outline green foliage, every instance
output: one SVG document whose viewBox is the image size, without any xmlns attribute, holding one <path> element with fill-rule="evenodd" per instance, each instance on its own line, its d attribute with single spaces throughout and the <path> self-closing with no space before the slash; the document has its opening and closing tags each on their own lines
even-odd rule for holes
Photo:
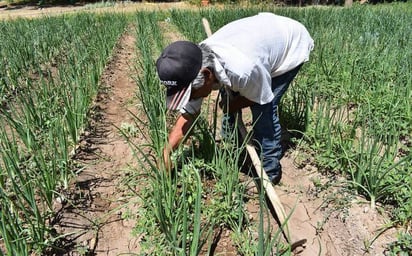
<svg viewBox="0 0 412 256">
<path fill-rule="evenodd" d="M 402 233 L 398 234 L 398 239 L 397 241 L 390 244 L 389 245 L 385 254 L 385 255 L 392 256 L 408 256 L 412 250 L 412 236 L 410 233 L 404 232 L 406 233 Z"/>
<path fill-rule="evenodd" d="M 2 218 L 0 230 L 8 255 L 28 255 L 32 253 L 41 254 L 58 239 L 49 225 L 55 216 L 52 204 L 59 191 L 67 188 L 74 164 L 70 154 L 87 124 L 87 114 L 99 87 L 99 78 L 114 45 L 125 28 L 126 21 L 124 16 L 81 15 L 65 16 L 28 21 L 23 19 L 14 21 L 0 22 L 0 26 L 4 28 L 0 44 L 2 77 L 0 89 L 4 96 L 0 110 L 0 178 L 0 206 Z M 111 28 L 107 30 L 109 23 Z"/>
<path fill-rule="evenodd" d="M 37 4 L 38 6 L 51 5 L 65 5 L 69 4 L 73 5 L 80 1 L 74 0 L 4 0 L 9 4 L 25 5 L 28 4 Z"/>
<path fill-rule="evenodd" d="M 410 153 L 411 149 L 410 145 L 412 116 L 411 92 L 412 82 L 410 75 L 412 51 L 408 45 L 412 42 L 407 24 L 411 23 L 411 4 L 395 4 L 390 6 L 380 6 L 372 7 L 360 6 L 344 9 L 307 9 L 303 11 L 288 8 L 275 10 L 276 13 L 294 18 L 300 21 L 307 27 L 315 41 L 315 48 L 309 61 L 298 75 L 293 86 L 298 88 L 289 91 L 283 100 L 283 105 L 280 110 L 285 124 L 296 130 L 292 117 L 299 116 L 304 140 L 301 144 L 306 144 L 314 154 L 317 165 L 330 172 L 348 176 L 356 190 L 370 199 L 373 206 L 376 201 L 395 205 L 394 220 L 403 223 L 408 223 L 412 216 L 410 211 L 405 209 L 404 202 L 409 202 L 412 193 L 409 181 L 411 177 L 408 169 L 411 164 Z M 296 91 L 300 92 L 300 99 L 296 95 Z"/>
<path fill-rule="evenodd" d="M 141 211 L 146 218 L 139 223 L 137 228 L 147 234 L 147 243 L 143 243 L 143 249 L 155 254 L 168 251 L 175 255 L 197 255 L 204 241 L 208 238 L 209 226 L 201 222 L 201 207 L 202 185 L 197 168 L 193 163 L 184 161 L 180 156 L 173 160 L 175 168 L 181 167 L 172 178 L 171 174 L 166 173 L 163 167 L 159 169 L 157 164 L 146 155 L 141 162 L 147 173 L 150 188 L 144 196 L 144 202 Z M 156 23 L 157 17 L 155 13 L 137 13 L 136 18 L 138 39 L 136 45 L 142 57 L 138 67 L 144 71 L 136 80 L 140 90 L 140 97 L 143 103 L 147 121 L 136 117 L 137 123 L 143 130 L 149 130 L 148 140 L 152 143 L 147 146 L 154 150 L 155 160 L 162 156 L 163 146 L 166 140 L 166 122 L 163 93 L 159 90 L 160 84 L 155 75 L 154 54 L 160 51 L 163 46 L 163 40 Z M 136 151 L 143 154 L 143 145 L 133 145 Z M 153 244 L 163 244 L 158 247 L 153 247 Z M 151 42 L 157 41 L 157 45 Z M 160 236 L 157 230 L 161 231 Z"/>
</svg>

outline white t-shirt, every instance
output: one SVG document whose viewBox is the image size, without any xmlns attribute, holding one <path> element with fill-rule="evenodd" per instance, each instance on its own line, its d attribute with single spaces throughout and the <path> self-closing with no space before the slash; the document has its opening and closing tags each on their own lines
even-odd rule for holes
<svg viewBox="0 0 412 256">
<path fill-rule="evenodd" d="M 304 26 L 300 23 L 292 19 L 270 13 L 260 13 L 257 15 L 245 18 L 234 21 L 222 27 L 211 36 L 200 43 L 209 46 L 215 55 L 215 74 L 220 83 L 250 100 L 259 104 L 265 104 L 271 102 L 274 97 L 271 86 L 271 82 L 272 78 L 283 74 L 293 69 L 303 63 L 309 60 L 309 55 L 314 46 L 313 40 Z M 202 102 L 202 99 L 190 100 L 187 105 L 181 109 L 181 113 L 199 113 Z"/>
</svg>

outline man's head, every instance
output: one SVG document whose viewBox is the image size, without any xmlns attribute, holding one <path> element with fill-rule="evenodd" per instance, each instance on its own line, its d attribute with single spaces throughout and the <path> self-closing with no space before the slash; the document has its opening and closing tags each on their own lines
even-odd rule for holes
<svg viewBox="0 0 412 256">
<path fill-rule="evenodd" d="M 178 41 L 171 44 L 165 48 L 156 62 L 157 72 L 162 84 L 167 87 L 167 97 L 166 101 L 168 110 L 179 110 L 187 104 L 191 97 L 194 98 L 203 97 L 207 96 L 209 78 L 213 74 L 210 68 L 204 68 L 209 67 L 208 63 L 211 62 L 211 51 L 205 56 L 204 46 L 201 48 L 197 45 L 191 42 L 185 41 Z"/>
<path fill-rule="evenodd" d="M 186 41 L 178 41 L 171 44 L 165 48 L 157 60 L 156 64 L 158 75 L 161 81 L 161 83 L 167 87 L 167 107 L 172 110 L 179 109 L 188 102 L 191 92 L 191 88 L 190 84 L 196 77 L 201 69 L 202 59 L 202 53 L 200 49 L 196 44 Z"/>
</svg>

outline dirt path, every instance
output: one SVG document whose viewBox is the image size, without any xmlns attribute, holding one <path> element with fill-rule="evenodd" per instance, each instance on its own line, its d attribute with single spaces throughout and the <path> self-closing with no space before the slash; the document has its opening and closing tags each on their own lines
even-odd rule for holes
<svg viewBox="0 0 412 256">
<path fill-rule="evenodd" d="M 276 189 L 287 213 L 292 213 L 289 226 L 292 237 L 297 238 L 304 238 L 308 240 L 306 248 L 300 255 L 305 256 L 320 255 L 341 256 L 370 255 L 383 255 L 386 245 L 395 239 L 395 229 L 386 230 L 382 235 L 378 235 L 390 218 L 369 208 L 368 202 L 361 198 L 356 197 L 345 191 L 337 181 L 335 186 L 331 186 L 322 191 L 321 186 L 325 186 L 329 180 L 319 174 L 316 169 L 307 167 L 302 169 L 296 168 L 293 154 L 289 154 L 281 160 L 284 173 L 282 184 Z"/>
<path fill-rule="evenodd" d="M 135 253 L 139 251 L 138 237 L 132 236 L 132 230 L 135 225 L 133 218 L 124 218 L 137 207 L 123 181 L 130 169 L 136 166 L 130 147 L 120 134 L 118 128 L 133 123 L 133 119 L 129 111 L 136 113 L 136 84 L 131 78 L 132 71 L 128 68 L 133 66 L 135 58 L 135 37 L 128 31 L 120 40 L 113 58 L 107 67 L 102 77 L 103 90 L 99 93 L 94 109 L 95 110 L 90 130 L 86 132 L 77 155 L 77 160 L 86 167 L 80 172 L 73 185 L 72 191 L 68 193 L 68 203 L 63 207 L 58 229 L 61 233 L 73 233 L 67 237 L 65 246 L 70 255 L 80 255 L 85 252 L 95 255 L 118 255 L 122 253 Z M 135 142 L 139 144 L 138 137 Z"/>
</svg>

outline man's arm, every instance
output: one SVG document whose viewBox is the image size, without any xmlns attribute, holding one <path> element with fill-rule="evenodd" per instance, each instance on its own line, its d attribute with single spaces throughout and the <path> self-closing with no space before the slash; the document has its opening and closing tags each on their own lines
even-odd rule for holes
<svg viewBox="0 0 412 256">
<path fill-rule="evenodd" d="M 172 167 L 172 163 L 170 161 L 170 156 L 173 151 L 174 150 L 178 147 L 182 140 L 189 130 L 193 124 L 195 117 L 188 114 L 182 114 L 177 119 L 175 124 L 169 134 L 168 138 L 168 142 L 163 151 L 163 158 L 167 171 L 170 171 Z"/>
</svg>

